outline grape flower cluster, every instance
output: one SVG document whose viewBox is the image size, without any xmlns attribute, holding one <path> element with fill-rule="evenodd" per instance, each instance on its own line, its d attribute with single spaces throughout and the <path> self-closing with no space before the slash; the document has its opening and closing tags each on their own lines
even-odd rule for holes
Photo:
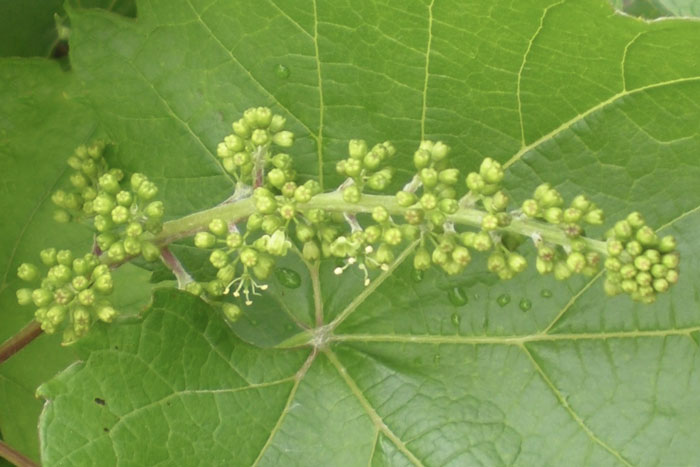
<svg viewBox="0 0 700 467">
<path fill-rule="evenodd" d="M 216 149 L 223 168 L 236 182 L 236 192 L 192 231 L 195 247 L 206 251 L 215 275 L 181 282 L 181 287 L 220 308 L 226 318 L 234 322 L 243 313 L 239 304 L 251 305 L 255 297 L 269 288 L 267 282 L 279 258 L 293 252 L 310 264 L 331 258 L 337 276 L 353 266 L 363 273 L 365 286 L 371 283 L 374 270 L 389 271 L 399 255 L 412 252 L 412 263 L 417 275 L 434 266 L 449 275 L 461 274 L 476 256 L 484 256 L 487 269 L 505 281 L 526 270 L 529 262 L 520 250 L 529 241 L 536 249 L 535 270 L 563 281 L 576 274 L 591 276 L 606 269 L 605 292 L 610 295 L 627 294 L 634 300 L 649 304 L 678 281 L 679 254 L 673 236 L 659 237 L 636 211 L 613 225 L 602 241 L 587 237 L 586 229 L 604 224 L 604 211 L 583 194 L 566 202 L 561 193 L 547 182 L 536 187 L 531 197 L 516 206 L 504 186 L 504 167 L 489 156 L 464 177 L 450 160 L 450 148 L 441 141 L 422 140 L 411 157 L 416 174 L 397 191 L 395 161 L 402 156 L 389 140 L 371 145 L 361 139 L 349 140 L 347 156 L 336 163 L 337 173 L 345 179 L 335 191 L 324 193 L 316 180 L 299 180 L 287 149 L 293 145 L 295 135 L 285 128 L 286 119 L 264 107 L 247 109 Z M 149 262 L 161 259 L 163 203 L 154 199 L 158 188 L 143 174 L 135 173 L 128 177 L 119 169 L 109 168 L 105 158 L 105 143 L 79 147 L 67 162 L 74 171 L 70 178 L 73 191 L 58 190 L 52 198 L 57 207 L 56 220 L 90 222 L 96 231 L 94 251 L 75 259 L 70 251 L 42 250 L 41 261 L 49 270 L 43 279 L 36 265 L 22 264 L 17 275 L 40 286 L 17 291 L 19 304 L 37 306 L 36 317 L 45 332 L 52 333 L 65 323 L 64 340 L 68 344 L 84 334 L 95 320 L 112 321 L 117 313 L 106 299 L 113 289 L 110 268 L 139 255 Z M 237 218 L 218 216 L 228 203 L 239 203 L 249 211 Z"/>
<path fill-rule="evenodd" d="M 70 175 L 71 191 L 56 190 L 50 198 L 57 207 L 53 218 L 59 222 L 77 221 L 90 224 L 95 231 L 93 251 L 79 257 L 69 250 L 44 249 L 40 253 L 41 264 L 48 269 L 42 277 L 40 267 L 30 263 L 21 263 L 17 274 L 22 280 L 36 284 L 37 288 L 24 288 L 17 291 L 19 305 L 35 305 L 35 317 L 44 332 L 51 334 L 63 328 L 63 344 L 70 344 L 86 333 L 94 321 L 112 322 L 118 313 L 107 299 L 114 289 L 111 268 L 129 259 L 141 257 L 147 261 L 157 261 L 160 257 L 160 249 L 150 240 L 162 229 L 163 203 L 154 199 L 158 192 L 156 185 L 141 173 L 133 173 L 127 182 L 123 170 L 109 167 L 105 157 L 106 143 L 97 142 L 87 146 L 81 146 L 66 160 L 73 171 Z"/>
</svg>

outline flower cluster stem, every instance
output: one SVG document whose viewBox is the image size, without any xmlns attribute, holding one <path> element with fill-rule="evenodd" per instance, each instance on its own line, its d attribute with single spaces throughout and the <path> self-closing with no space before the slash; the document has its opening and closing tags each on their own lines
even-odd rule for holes
<svg viewBox="0 0 700 467">
<path fill-rule="evenodd" d="M 190 236 L 199 231 L 205 230 L 212 219 L 219 218 L 230 222 L 245 218 L 252 214 L 255 210 L 252 200 L 248 198 L 230 204 L 222 205 L 174 220 L 165 223 L 162 231 L 154 240 L 160 246 L 164 246 L 176 240 Z M 368 213 L 378 206 L 383 206 L 391 215 L 402 216 L 408 208 L 400 206 L 394 196 L 364 194 L 358 203 L 349 203 L 344 200 L 341 192 L 335 191 L 316 195 L 308 202 L 299 206 L 299 210 L 322 209 L 328 211 L 346 213 Z M 501 231 L 514 233 L 529 237 L 537 234 L 546 242 L 562 246 L 566 248 L 571 246 L 571 240 L 558 226 L 532 219 L 514 218 L 508 226 L 498 229 Z M 486 212 L 475 208 L 463 207 L 451 215 L 447 216 L 448 221 L 458 224 L 480 228 Z M 607 255 L 605 242 L 581 236 L 590 249 L 603 255 Z"/>
</svg>

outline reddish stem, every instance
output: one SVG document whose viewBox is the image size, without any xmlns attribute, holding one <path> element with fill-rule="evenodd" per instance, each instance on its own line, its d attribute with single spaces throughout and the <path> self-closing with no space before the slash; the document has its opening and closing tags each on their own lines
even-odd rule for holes
<svg viewBox="0 0 700 467">
<path fill-rule="evenodd" d="M 36 463 L 18 451 L 12 448 L 8 445 L 2 441 L 0 441 L 0 456 L 18 467 L 39 467 Z"/>
<path fill-rule="evenodd" d="M 0 364 L 1 364 L 27 345 L 37 337 L 43 333 L 42 332 L 40 325 L 37 321 L 32 321 L 17 333 L 0 345 Z"/>
</svg>

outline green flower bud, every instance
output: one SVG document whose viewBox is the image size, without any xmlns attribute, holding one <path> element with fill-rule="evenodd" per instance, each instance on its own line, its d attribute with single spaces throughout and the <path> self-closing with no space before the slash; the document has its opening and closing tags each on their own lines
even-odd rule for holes
<svg viewBox="0 0 700 467">
<path fill-rule="evenodd" d="M 126 223 L 129 219 L 129 212 L 127 208 L 123 206 L 117 206 L 111 211 L 111 215 L 112 221 L 116 224 L 122 224 Z"/>
<path fill-rule="evenodd" d="M 43 288 L 39 288 L 32 291 L 31 298 L 34 304 L 38 307 L 43 307 L 49 305 L 53 300 L 53 294 L 48 290 Z"/>
<path fill-rule="evenodd" d="M 642 253 L 643 249 L 642 245 L 637 241 L 631 241 L 626 244 L 625 248 L 628 253 L 632 256 L 637 256 Z"/>
<path fill-rule="evenodd" d="M 428 220 L 432 226 L 442 226 L 446 220 L 446 216 L 440 211 L 435 210 L 435 211 L 430 212 L 428 215 Z"/>
<path fill-rule="evenodd" d="M 251 141 L 254 145 L 259 146 L 263 146 L 268 143 L 269 137 L 267 131 L 262 129 L 254 129 L 251 136 Z"/>
<path fill-rule="evenodd" d="M 81 291 L 78 295 L 78 302 L 85 306 L 92 306 L 95 302 L 95 296 L 94 292 L 90 289 L 86 289 Z"/>
<path fill-rule="evenodd" d="M 200 296 L 203 293 L 204 289 L 200 283 L 192 281 L 185 285 L 185 291 L 191 294 L 196 296 Z"/>
<path fill-rule="evenodd" d="M 503 270 L 508 268 L 507 260 L 503 254 L 499 252 L 493 252 L 489 257 L 487 261 L 487 269 L 492 272 L 497 273 Z"/>
<path fill-rule="evenodd" d="M 469 232 L 464 232 L 460 234 L 459 239 L 463 245 L 469 248 L 474 248 L 479 251 L 483 251 L 478 249 L 477 249 L 475 244 L 476 240 L 476 233 L 471 231 L 467 231 Z M 489 239 L 490 242 L 490 236 Z"/>
<path fill-rule="evenodd" d="M 277 256 L 285 256 L 287 253 L 289 247 L 291 247 L 291 242 L 287 240 L 285 233 L 281 230 L 277 230 L 271 235 L 267 245 L 267 251 L 271 254 Z"/>
<path fill-rule="evenodd" d="M 587 244 L 583 239 L 579 238 L 573 238 L 571 242 L 571 249 L 574 251 L 584 252 L 587 248 Z"/>
<path fill-rule="evenodd" d="M 420 172 L 419 176 L 423 185 L 427 188 L 431 188 L 436 186 L 438 182 L 438 174 L 436 170 L 431 168 L 423 168 Z"/>
<path fill-rule="evenodd" d="M 233 232 L 229 234 L 228 234 L 226 238 L 226 243 L 228 247 L 235 249 L 239 248 L 242 244 L 243 242 L 242 235 L 238 232 Z"/>
<path fill-rule="evenodd" d="M 97 244 L 101 251 L 107 251 L 112 244 L 117 241 L 117 237 L 115 235 L 106 233 L 98 234 L 95 240 Z"/>
<path fill-rule="evenodd" d="M 405 191 L 399 191 L 396 195 L 396 199 L 398 204 L 403 207 L 407 207 L 411 206 L 417 202 L 417 197 L 414 193 Z"/>
<path fill-rule="evenodd" d="M 414 154 L 414 159 L 413 159 L 416 169 L 421 170 L 425 168 L 430 164 L 431 158 L 431 154 L 428 150 L 418 149 Z"/>
<path fill-rule="evenodd" d="M 613 229 L 616 237 L 621 240 L 629 239 L 632 235 L 632 228 L 626 220 L 617 221 Z"/>
<path fill-rule="evenodd" d="M 71 284 L 73 288 L 77 291 L 81 291 L 85 289 L 89 286 L 89 280 L 83 275 L 78 275 L 73 278 Z"/>
<path fill-rule="evenodd" d="M 33 302 L 32 297 L 32 290 L 27 288 L 23 288 L 16 291 L 16 296 L 18 304 L 22 306 L 29 305 Z M 42 288 L 38 290 L 43 290 Z"/>
<path fill-rule="evenodd" d="M 111 323 L 117 315 L 116 310 L 112 306 L 104 305 L 97 308 L 96 312 L 97 318 L 106 323 Z"/>
<path fill-rule="evenodd" d="M 392 250 L 389 246 L 385 244 L 381 244 L 378 248 L 375 255 L 375 259 L 378 263 L 383 264 L 388 264 L 394 261 L 394 254 Z"/>
<path fill-rule="evenodd" d="M 273 136 L 272 140 L 275 145 L 282 147 L 291 147 L 294 142 L 294 136 L 292 132 L 288 131 L 280 131 Z"/>
<path fill-rule="evenodd" d="M 280 115 L 273 115 L 270 120 L 269 126 L 269 130 L 273 133 L 276 133 L 283 129 L 286 123 L 286 118 Z"/>
<path fill-rule="evenodd" d="M 635 236 L 636 240 L 640 242 L 644 246 L 655 246 L 658 242 L 658 237 L 656 233 L 648 226 L 643 226 L 637 231 Z"/>
<path fill-rule="evenodd" d="M 217 236 L 224 237 L 228 232 L 228 227 L 227 223 L 223 220 L 219 218 L 215 218 L 209 223 L 208 227 L 210 232 Z"/>
<path fill-rule="evenodd" d="M 426 248 L 421 247 L 416 250 L 414 256 L 413 263 L 414 269 L 422 271 L 429 269 L 431 264 L 431 258 L 430 254 Z"/>
<path fill-rule="evenodd" d="M 487 156 L 482 162 L 479 173 L 485 182 L 491 184 L 496 184 L 500 183 L 503 178 L 504 174 L 502 169 L 501 164 Z"/>
<path fill-rule="evenodd" d="M 488 233 L 482 231 L 477 233 L 471 232 L 467 232 L 462 235 L 462 242 L 467 246 L 471 246 L 478 251 L 488 251 L 493 247 L 493 243 L 491 237 Z M 467 241 L 471 242 L 471 245 L 467 244 Z"/>
<path fill-rule="evenodd" d="M 431 193 L 424 193 L 420 199 L 420 204 L 423 209 L 427 210 L 431 210 L 437 207 L 437 198 Z"/>
<path fill-rule="evenodd" d="M 383 151 L 377 152 L 373 150 L 365 155 L 365 156 L 362 160 L 363 165 L 365 169 L 372 170 L 378 168 L 383 160 Z"/>
<path fill-rule="evenodd" d="M 554 266 L 554 262 L 551 260 L 546 260 L 539 256 L 536 260 L 536 269 L 538 273 L 543 275 L 553 271 Z"/>
<path fill-rule="evenodd" d="M 641 286 L 647 286 L 651 285 L 653 279 L 650 273 L 644 271 L 639 273 L 638 273 L 635 278 L 637 283 Z"/>
<path fill-rule="evenodd" d="M 453 214 L 458 211 L 459 206 L 458 202 L 454 199 L 443 199 L 439 202 L 438 206 L 441 211 L 447 214 Z"/>
<path fill-rule="evenodd" d="M 612 239 L 607 241 L 607 250 L 609 255 L 613 256 L 617 256 L 621 254 L 624 249 L 624 248 L 623 244 L 618 240 Z"/>
<path fill-rule="evenodd" d="M 382 191 L 387 187 L 390 182 L 390 177 L 386 177 L 387 171 L 382 173 L 377 173 L 369 177 L 367 181 L 367 186 L 372 189 L 378 191 Z"/>
<path fill-rule="evenodd" d="M 267 175 L 268 180 L 270 184 L 280 189 L 286 182 L 286 177 L 284 171 L 277 168 L 273 168 Z"/>
<path fill-rule="evenodd" d="M 250 154 L 246 152 L 242 151 L 240 152 L 234 153 L 231 159 L 234 167 L 242 167 L 250 163 L 251 159 Z"/>
<path fill-rule="evenodd" d="M 128 208 L 133 202 L 133 196 L 131 192 L 124 190 L 117 192 L 115 199 L 116 197 L 117 204 Z"/>
<path fill-rule="evenodd" d="M 566 262 L 562 261 L 557 261 L 554 263 L 553 274 L 556 280 L 566 280 L 572 276 L 572 270 L 568 266 Z"/>
<path fill-rule="evenodd" d="M 570 270 L 576 273 L 580 273 L 586 265 L 586 258 L 582 253 L 578 252 L 573 252 L 566 258 L 566 264 Z"/>
<path fill-rule="evenodd" d="M 666 279 L 669 283 L 670 284 L 674 284 L 678 282 L 679 276 L 678 271 L 672 269 L 667 272 Z"/>
<path fill-rule="evenodd" d="M 402 239 L 402 235 L 400 229 L 396 227 L 391 227 L 384 232 L 383 237 L 383 241 L 389 245 L 395 246 L 401 243 Z"/>
<path fill-rule="evenodd" d="M 119 181 L 117 179 L 112 173 L 106 173 L 99 177 L 98 183 L 99 187 L 106 192 L 110 194 L 116 194 L 120 189 Z"/>
<path fill-rule="evenodd" d="M 126 252 L 123 244 L 120 240 L 111 245 L 107 251 L 107 255 L 110 260 L 114 262 L 120 262 L 126 260 Z"/>
<path fill-rule="evenodd" d="M 423 211 L 416 209 L 409 209 L 404 212 L 404 217 L 407 223 L 415 225 L 422 223 L 423 219 Z"/>
<path fill-rule="evenodd" d="M 88 180 L 82 173 L 76 172 L 70 176 L 70 181 L 72 185 L 76 188 L 80 189 L 86 187 L 88 184 Z"/>
<path fill-rule="evenodd" d="M 240 318 L 242 311 L 239 306 L 229 303 L 224 303 L 222 306 L 222 310 L 225 316 L 229 321 L 234 322 Z"/>
<path fill-rule="evenodd" d="M 215 268 L 220 269 L 228 264 L 228 255 L 222 250 L 218 249 L 213 251 L 212 252 L 209 258 L 210 262 Z"/>
<path fill-rule="evenodd" d="M 544 217 L 546 221 L 552 224 L 558 224 L 562 221 L 563 213 L 561 208 L 555 207 L 549 207 L 544 212 Z"/>
<path fill-rule="evenodd" d="M 474 172 L 470 172 L 466 178 L 466 184 L 469 190 L 476 194 L 480 193 L 485 189 L 486 184 L 481 176 Z"/>
<path fill-rule="evenodd" d="M 234 278 L 236 273 L 235 268 L 232 264 L 228 264 L 217 271 L 216 278 L 226 283 L 230 283 Z"/>
<path fill-rule="evenodd" d="M 246 228 L 249 232 L 253 232 L 260 229 L 262 224 L 263 218 L 262 214 L 254 213 L 248 217 L 248 219 L 246 224 Z"/>
<path fill-rule="evenodd" d="M 71 280 L 72 276 L 71 270 L 69 267 L 62 264 L 59 264 L 49 269 L 47 276 L 49 280 L 57 284 L 62 284 L 67 282 Z"/>
<path fill-rule="evenodd" d="M 269 197 L 258 197 L 254 198 L 255 207 L 257 211 L 261 214 L 270 214 L 274 213 L 277 208 L 277 204 L 275 199 L 271 196 Z"/>
<path fill-rule="evenodd" d="M 624 264 L 620 269 L 620 275 L 625 279 L 629 279 L 633 278 L 636 274 L 637 272 L 635 267 L 631 264 Z"/>
<path fill-rule="evenodd" d="M 662 256 L 662 264 L 666 266 L 667 268 L 672 269 L 676 269 L 679 265 L 680 259 L 680 255 L 677 253 L 669 253 Z"/>
<path fill-rule="evenodd" d="M 310 262 L 314 262 L 320 258 L 320 250 L 316 242 L 312 241 L 308 241 L 303 244 L 302 254 L 305 260 Z"/>
<path fill-rule="evenodd" d="M 459 174 L 459 170 L 455 168 L 448 169 L 442 170 L 438 173 L 438 180 L 442 183 L 449 185 L 453 185 L 458 182 Z"/>
<path fill-rule="evenodd" d="M 254 250 L 250 248 L 244 248 L 240 254 L 240 259 L 243 265 L 249 267 L 256 266 L 258 259 L 258 253 Z"/>
<path fill-rule="evenodd" d="M 661 293 L 666 292 L 669 288 L 670 286 L 667 280 L 661 278 L 659 279 L 655 279 L 652 284 L 655 291 Z"/>
<path fill-rule="evenodd" d="M 571 208 L 579 211 L 583 213 L 588 211 L 591 206 L 592 208 L 592 203 L 588 200 L 586 196 L 582 195 L 577 195 L 573 200 L 571 204 Z"/>
<path fill-rule="evenodd" d="M 527 266 L 527 262 L 525 258 L 521 255 L 517 253 L 509 253 L 507 260 L 508 266 L 514 273 L 519 273 L 525 270 Z"/>
<path fill-rule="evenodd" d="M 29 263 L 22 263 L 18 268 L 17 272 L 17 276 L 22 280 L 27 282 L 31 282 L 36 280 L 39 276 L 39 272 L 38 268 L 34 265 Z"/>
<path fill-rule="evenodd" d="M 40 251 L 40 257 L 43 264 L 47 266 L 53 266 L 56 262 L 56 255 L 57 253 L 55 248 L 48 248 Z"/>
<path fill-rule="evenodd" d="M 343 189 L 342 194 L 344 201 L 351 203 L 358 203 L 361 198 L 361 191 L 355 184 L 348 186 Z"/>
<path fill-rule="evenodd" d="M 387 210 L 382 206 L 376 206 L 372 211 L 372 217 L 375 222 L 382 223 L 386 222 L 389 218 L 389 214 Z"/>
<path fill-rule="evenodd" d="M 127 225 L 127 226 L 125 230 L 126 235 L 129 237 L 138 237 L 143 233 L 143 229 L 142 225 L 136 222 L 132 222 Z"/>
<path fill-rule="evenodd" d="M 223 282 L 217 279 L 210 282 L 206 284 L 206 290 L 210 295 L 215 296 L 219 296 L 223 295 L 227 285 Z"/>
<path fill-rule="evenodd" d="M 54 291 L 53 295 L 53 299 L 57 304 L 62 305 L 67 305 L 73 300 L 74 296 L 74 292 L 68 287 L 60 287 Z"/>
<path fill-rule="evenodd" d="M 400 227 L 403 238 L 409 241 L 412 241 L 417 239 L 419 235 L 420 231 L 417 227 L 409 224 L 401 224 Z"/>
<path fill-rule="evenodd" d="M 103 274 L 96 278 L 94 284 L 94 289 L 102 294 L 107 295 L 111 294 L 113 291 L 113 282 L 111 274 Z"/>
<path fill-rule="evenodd" d="M 432 158 L 436 163 L 444 159 L 449 155 L 450 147 L 440 141 L 435 143 L 430 151 Z M 455 181 L 456 183 L 456 178 Z"/>
<path fill-rule="evenodd" d="M 56 254 L 56 261 L 60 264 L 66 266 L 72 266 L 73 259 L 74 259 L 73 255 L 71 251 L 66 249 L 67 250 L 59 250 Z"/>
<path fill-rule="evenodd" d="M 645 256 L 639 256 L 634 259 L 634 264 L 636 268 L 637 269 L 641 271 L 649 271 L 651 268 L 652 264 L 650 260 Z"/>
<path fill-rule="evenodd" d="M 251 129 L 245 119 L 240 119 L 232 124 L 232 128 L 235 134 L 240 137 L 244 139 L 249 138 L 251 133 Z"/>
<path fill-rule="evenodd" d="M 46 320 L 55 326 L 59 325 L 64 319 L 66 314 L 66 307 L 58 305 L 56 306 L 50 307 L 46 313 Z"/>
<path fill-rule="evenodd" d="M 658 248 L 661 253 L 669 253 L 673 251 L 677 248 L 677 244 L 675 238 L 671 235 L 666 235 L 660 239 Z"/>
<path fill-rule="evenodd" d="M 600 209 L 593 209 L 584 216 L 584 221 L 592 225 L 601 225 L 604 221 L 604 212 Z"/>
<path fill-rule="evenodd" d="M 137 191 L 138 196 L 142 199 L 147 201 L 153 198 L 157 195 L 158 191 L 157 186 L 153 182 L 149 181 L 144 181 L 139 187 Z"/>
<path fill-rule="evenodd" d="M 539 205 L 537 201 L 533 199 L 526 199 L 523 203 L 521 208 L 524 214 L 530 217 L 536 217 L 539 213 Z"/>
<path fill-rule="evenodd" d="M 159 248 L 152 243 L 144 241 L 145 242 L 141 242 L 141 253 L 144 259 L 149 262 L 157 261 L 161 256 Z"/>
<path fill-rule="evenodd" d="M 563 211 L 562 220 L 566 223 L 570 223 L 574 224 L 580 221 L 582 217 L 583 213 L 579 209 L 573 208 L 569 208 Z"/>
<path fill-rule="evenodd" d="M 486 214 L 482 219 L 481 227 L 485 231 L 491 231 L 497 229 L 499 224 L 498 219 L 495 215 L 491 214 Z"/>
<path fill-rule="evenodd" d="M 630 279 L 626 279 L 621 282 L 621 288 L 624 292 L 628 294 L 632 294 L 637 291 L 638 287 L 638 285 L 636 281 Z"/>
<path fill-rule="evenodd" d="M 611 271 L 615 271 L 616 272 L 621 270 L 622 264 L 619 260 L 619 259 L 612 257 L 608 257 L 605 261 L 604 265 L 607 270 Z"/>
<path fill-rule="evenodd" d="M 223 144 L 226 153 L 227 154 L 223 156 L 219 155 L 219 157 L 225 157 L 234 153 L 244 150 L 245 146 L 243 139 L 236 135 L 231 134 L 225 137 Z M 218 154 L 218 147 L 217 152 Z"/>
<path fill-rule="evenodd" d="M 92 277 L 93 279 L 110 273 L 110 269 L 108 265 L 104 264 L 101 264 L 96 266 L 94 270 L 92 272 Z"/>
<path fill-rule="evenodd" d="M 497 191 L 491 199 L 491 206 L 493 210 L 497 211 L 501 211 L 505 210 L 509 202 L 509 197 L 502 191 Z"/>
<path fill-rule="evenodd" d="M 653 277 L 659 278 L 663 278 L 667 275 L 668 269 L 665 265 L 661 264 L 654 264 L 651 268 L 651 273 Z"/>
<path fill-rule="evenodd" d="M 263 219 L 261 226 L 262 230 L 267 234 L 271 234 L 280 228 L 283 224 L 282 220 L 279 216 L 273 215 L 266 215 Z"/>
<path fill-rule="evenodd" d="M 258 260 L 257 264 L 253 268 L 253 273 L 258 279 L 265 280 L 270 276 L 274 267 L 274 260 L 264 255 L 261 255 Z"/>
<path fill-rule="evenodd" d="M 141 252 L 141 244 L 139 240 L 132 237 L 128 237 L 123 240 L 124 250 L 129 256 L 138 256 Z"/>
<path fill-rule="evenodd" d="M 452 252 L 452 260 L 456 263 L 463 267 L 469 264 L 471 260 L 471 256 L 469 251 L 466 247 L 460 246 L 456 246 Z"/>
</svg>

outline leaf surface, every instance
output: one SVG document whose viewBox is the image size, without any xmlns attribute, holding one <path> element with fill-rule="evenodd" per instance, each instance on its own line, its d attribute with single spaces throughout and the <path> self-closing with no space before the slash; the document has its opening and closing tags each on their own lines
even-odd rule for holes
<svg viewBox="0 0 700 467">
<path fill-rule="evenodd" d="M 71 62 L 108 135 L 119 144 L 119 161 L 128 171 L 144 171 L 163 188 L 170 217 L 217 205 L 232 192 L 232 182 L 216 163 L 215 148 L 239 113 L 250 105 L 269 105 L 286 116 L 298 138 L 293 157 L 302 177 L 319 176 L 328 190 L 340 181 L 333 168 L 351 137 L 395 141 L 406 179 L 413 151 L 421 138 L 442 139 L 453 147 L 455 163 L 466 172 L 490 155 L 509 166 L 506 184 L 519 202 L 541 181 L 549 181 L 568 198 L 583 191 L 604 207 L 612 221 L 638 209 L 662 232 L 677 235 L 683 259 L 681 283 L 652 306 L 635 305 L 623 297 L 604 298 L 598 277 L 558 284 L 531 271 L 505 284 L 484 273 L 482 257 L 465 275 L 451 279 L 434 272 L 415 283 L 407 263 L 363 286 L 360 272 L 349 270 L 339 280 L 325 262 L 318 276 L 323 319 L 338 325 L 332 336 L 317 332 L 319 351 L 257 349 L 244 342 L 209 307 L 182 293 L 159 291 L 143 326 L 112 327 L 83 344 L 85 360 L 46 384 L 40 391 L 49 401 L 41 422 L 44 463 L 194 464 L 208 458 L 225 465 L 558 465 L 688 465 L 700 456 L 700 436 L 695 428 L 700 411 L 700 316 L 695 278 L 700 271 L 700 251 L 695 233 L 700 227 L 700 67 L 694 47 L 700 39 L 700 22 L 683 18 L 650 23 L 616 14 L 604 0 L 465 3 L 445 0 L 394 3 L 263 1 L 244 9 L 230 2 L 152 0 L 138 3 L 140 18 L 134 23 L 99 11 L 72 10 Z M 299 320 L 317 315 L 309 294 L 299 294 L 285 302 Z M 469 302 L 455 306 L 448 296 L 459 287 Z M 532 300 L 532 309 L 521 311 L 520 300 Z"/>
</svg>

